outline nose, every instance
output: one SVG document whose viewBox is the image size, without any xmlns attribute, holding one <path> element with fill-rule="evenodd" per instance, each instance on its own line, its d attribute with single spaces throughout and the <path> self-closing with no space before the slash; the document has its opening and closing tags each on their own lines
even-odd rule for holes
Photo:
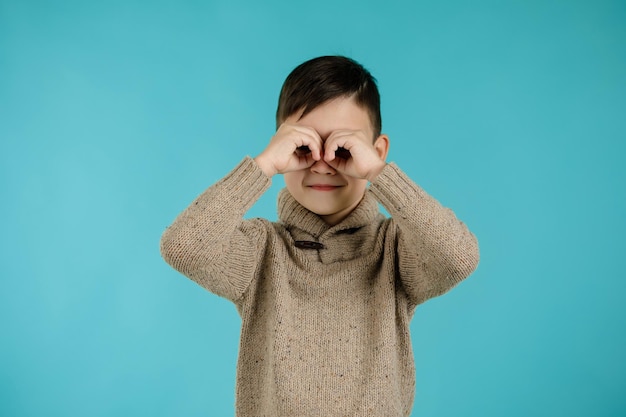
<svg viewBox="0 0 626 417">
<path fill-rule="evenodd" d="M 332 175 L 336 174 L 336 170 L 329 165 L 322 159 L 320 160 L 315 162 L 310 168 L 313 173 L 324 175 Z"/>
</svg>

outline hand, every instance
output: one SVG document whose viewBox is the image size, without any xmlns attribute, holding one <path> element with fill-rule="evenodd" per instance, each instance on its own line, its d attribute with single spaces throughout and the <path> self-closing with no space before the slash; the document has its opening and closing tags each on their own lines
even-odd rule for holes
<svg viewBox="0 0 626 417">
<path fill-rule="evenodd" d="M 324 161 L 334 169 L 343 174 L 353 177 L 373 181 L 386 165 L 385 159 L 388 148 L 388 138 L 384 135 L 379 136 L 373 144 L 371 138 L 362 131 L 344 130 L 338 130 L 331 133 L 324 145 Z"/>
<path fill-rule="evenodd" d="M 323 142 L 318 133 L 313 129 L 305 126 L 285 123 L 283 123 L 275 133 L 267 147 L 255 160 L 259 166 L 267 176 L 271 177 L 276 174 L 283 174 L 287 172 L 300 170 L 308 168 L 321 159 Z"/>
</svg>

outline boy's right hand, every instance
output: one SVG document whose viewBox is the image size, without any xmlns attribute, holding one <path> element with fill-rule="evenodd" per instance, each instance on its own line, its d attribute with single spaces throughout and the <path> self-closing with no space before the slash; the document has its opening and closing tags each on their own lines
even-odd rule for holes
<svg viewBox="0 0 626 417">
<path fill-rule="evenodd" d="M 305 169 L 311 166 L 317 161 L 321 159 L 323 142 L 318 133 L 313 129 L 305 126 L 286 123 L 283 123 L 276 132 L 265 150 L 254 159 L 264 173 L 269 177 L 278 174 Z"/>
</svg>

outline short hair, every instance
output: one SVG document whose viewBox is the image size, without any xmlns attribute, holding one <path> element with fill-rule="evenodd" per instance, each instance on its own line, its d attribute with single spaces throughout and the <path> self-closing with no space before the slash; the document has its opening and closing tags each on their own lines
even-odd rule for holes
<svg viewBox="0 0 626 417">
<path fill-rule="evenodd" d="M 336 98 L 354 96 L 356 103 L 364 108 L 369 113 L 375 139 L 381 134 L 382 124 L 380 106 L 380 97 L 375 78 L 360 64 L 352 59 L 342 56 L 321 56 L 307 61 L 296 67 L 287 77 L 281 89 L 276 116 L 276 122 L 277 128 L 289 117 L 299 111 L 303 110 L 302 117 L 319 106 Z"/>
</svg>

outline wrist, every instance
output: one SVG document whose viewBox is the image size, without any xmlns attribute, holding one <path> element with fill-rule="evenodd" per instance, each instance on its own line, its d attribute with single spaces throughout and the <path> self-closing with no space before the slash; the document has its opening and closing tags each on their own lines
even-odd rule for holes
<svg viewBox="0 0 626 417">
<path fill-rule="evenodd" d="M 386 166 L 387 164 L 386 162 L 381 160 L 379 164 L 374 168 L 369 173 L 366 178 L 370 183 L 375 181 L 375 180 L 378 176 L 383 170 Z"/>
<path fill-rule="evenodd" d="M 274 176 L 277 172 L 273 165 L 263 157 L 263 154 L 260 155 L 254 158 L 254 160 L 259 167 L 264 173 L 266 176 L 270 178 Z"/>
</svg>

